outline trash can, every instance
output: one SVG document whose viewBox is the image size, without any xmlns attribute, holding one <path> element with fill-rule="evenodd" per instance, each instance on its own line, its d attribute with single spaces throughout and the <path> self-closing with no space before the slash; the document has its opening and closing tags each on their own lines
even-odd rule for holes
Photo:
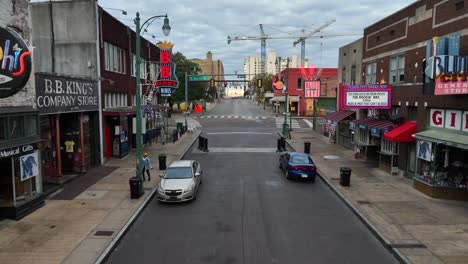
<svg viewBox="0 0 468 264">
<path fill-rule="evenodd" d="M 174 129 L 176 130 L 173 130 L 172 134 L 173 142 L 174 143 L 178 140 L 179 136 L 178 138 L 179 134 L 179 130 L 178 129 Z"/>
<path fill-rule="evenodd" d="M 183 123 L 181 122 L 177 122 L 176 125 L 177 129 L 178 129 L 182 130 L 183 128 Z"/>
<path fill-rule="evenodd" d="M 159 164 L 159 170 L 166 170 L 166 155 L 164 154 L 159 154 L 158 158 Z"/>
<path fill-rule="evenodd" d="M 350 168 L 345 167 L 341 167 L 340 170 L 340 185 L 345 186 L 350 186 L 350 180 L 351 172 L 352 172 Z"/>
<path fill-rule="evenodd" d="M 143 187 L 141 179 L 137 177 L 131 177 L 129 181 L 130 189 L 131 199 L 137 199 L 141 197 L 143 193 Z"/>
<path fill-rule="evenodd" d="M 309 154 L 310 154 L 310 147 L 311 143 L 309 142 L 304 142 L 304 153 Z"/>
</svg>

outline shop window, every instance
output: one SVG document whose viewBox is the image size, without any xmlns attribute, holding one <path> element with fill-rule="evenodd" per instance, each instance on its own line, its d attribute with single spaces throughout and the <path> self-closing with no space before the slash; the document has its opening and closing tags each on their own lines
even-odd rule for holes
<svg viewBox="0 0 468 264">
<path fill-rule="evenodd" d="M 7 139 L 7 131 L 6 133 L 7 125 L 7 118 L 5 117 L 0 117 L 0 141 L 3 141 Z"/>
<path fill-rule="evenodd" d="M 37 116 L 33 116 L 29 115 L 24 117 L 24 131 L 25 137 L 33 137 L 38 135 L 38 123 Z"/>
<path fill-rule="evenodd" d="M 404 55 L 403 54 L 398 56 L 392 57 L 390 59 L 390 78 L 389 83 L 394 84 L 396 84 L 404 82 L 405 59 Z"/>
<path fill-rule="evenodd" d="M 376 82 L 376 67 L 377 63 L 375 62 L 371 62 L 366 65 L 366 83 L 369 84 L 375 84 Z"/>
<path fill-rule="evenodd" d="M 351 68 L 351 85 L 356 85 L 356 73 L 357 75 L 356 69 L 356 65 L 353 65 Z"/>
<path fill-rule="evenodd" d="M 455 188 L 468 188 L 468 150 L 452 147 L 446 145 L 423 141 L 417 141 L 417 166 L 416 179 L 420 180 L 435 186 Z"/>
<path fill-rule="evenodd" d="M 11 116 L 13 117 L 9 117 L 9 121 L 8 134 L 9 139 L 20 139 L 24 137 L 24 117 L 22 116 Z"/>
<path fill-rule="evenodd" d="M 382 140 L 381 147 L 381 151 L 386 153 L 393 154 L 398 154 L 398 143 L 393 142 L 385 140 Z"/>
<path fill-rule="evenodd" d="M 10 158 L 4 158 L 0 159 L 0 167 L 4 173 L 2 173 L 2 177 L 0 177 L 0 206 L 13 206 L 13 185 L 11 171 L 12 173 L 12 159 Z"/>
<path fill-rule="evenodd" d="M 359 139 L 358 141 L 359 143 L 367 145 L 369 142 L 369 130 L 368 130 L 364 128 L 359 128 Z"/>
</svg>

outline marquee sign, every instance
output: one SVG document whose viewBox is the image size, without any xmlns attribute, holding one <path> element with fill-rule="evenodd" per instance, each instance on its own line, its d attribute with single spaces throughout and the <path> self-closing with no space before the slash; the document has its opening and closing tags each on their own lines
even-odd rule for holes
<svg viewBox="0 0 468 264">
<path fill-rule="evenodd" d="M 26 84 L 29 79 L 31 71 L 31 53 L 23 39 L 15 32 L 6 28 L 0 27 L 0 98 L 7 98 L 19 92 Z"/>
<path fill-rule="evenodd" d="M 99 111 L 98 90 L 96 81 L 42 74 L 36 74 L 36 104 L 41 114 L 48 113 L 76 112 L 83 111 Z"/>
<path fill-rule="evenodd" d="M 468 56 L 454 56 L 442 55 L 440 56 L 433 56 L 428 59 L 426 65 L 425 74 L 430 78 L 435 80 L 435 88 L 434 95 L 445 95 L 468 94 Z"/>
<path fill-rule="evenodd" d="M 342 107 L 341 109 L 390 109 L 392 104 L 391 97 L 392 99 L 392 89 L 391 85 L 362 85 L 348 86 L 340 84 L 340 103 Z"/>
<path fill-rule="evenodd" d="M 306 81 L 304 82 L 305 86 L 305 98 L 313 98 L 320 97 L 320 81 Z"/>
<path fill-rule="evenodd" d="M 171 94 L 175 92 L 175 89 L 177 89 L 179 84 L 178 79 L 176 75 L 176 65 L 171 61 L 173 44 L 169 42 L 163 42 L 158 45 L 160 52 L 160 71 L 158 80 L 155 83 L 155 87 L 159 88 L 161 96 L 171 96 Z M 167 93 L 168 89 L 170 89 L 172 93 Z"/>
</svg>

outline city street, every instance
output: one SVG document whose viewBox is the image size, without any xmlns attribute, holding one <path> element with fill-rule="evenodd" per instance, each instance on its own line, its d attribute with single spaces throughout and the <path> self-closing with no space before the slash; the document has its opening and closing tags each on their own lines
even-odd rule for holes
<svg viewBox="0 0 468 264">
<path fill-rule="evenodd" d="M 209 153 L 201 152 L 195 148 L 189 150 L 185 158 L 199 161 L 203 171 L 203 181 L 197 201 L 180 204 L 163 204 L 154 199 L 148 205 L 107 259 L 107 263 L 282 263 L 398 263 L 394 258 L 335 194 L 320 180 L 310 182 L 285 180 L 284 174 L 278 167 L 279 152 L 276 154 L 277 118 L 269 115 L 249 100 L 238 99 L 232 100 L 227 99 L 202 117 L 194 117 L 202 126 L 203 135 L 209 139 Z M 302 121 L 297 123 L 300 129 L 308 129 Z"/>
</svg>

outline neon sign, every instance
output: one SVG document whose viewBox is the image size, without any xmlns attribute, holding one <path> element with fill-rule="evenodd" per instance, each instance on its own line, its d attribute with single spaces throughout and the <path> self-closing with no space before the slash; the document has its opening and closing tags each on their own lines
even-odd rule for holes
<svg viewBox="0 0 468 264">
<path fill-rule="evenodd" d="M 173 44 L 169 42 L 163 42 L 158 45 L 160 49 L 160 72 L 158 78 L 158 80 L 154 83 L 155 87 L 159 87 L 160 95 L 163 96 L 171 96 L 172 93 L 174 93 L 176 88 L 178 88 L 179 83 L 176 74 L 176 65 L 171 61 L 172 51 Z M 167 92 L 171 90 L 171 93 Z"/>
<path fill-rule="evenodd" d="M 0 98 L 7 98 L 19 92 L 26 84 L 29 79 L 31 71 L 31 53 L 23 39 L 15 32 L 6 28 L 0 28 Z"/>
</svg>

